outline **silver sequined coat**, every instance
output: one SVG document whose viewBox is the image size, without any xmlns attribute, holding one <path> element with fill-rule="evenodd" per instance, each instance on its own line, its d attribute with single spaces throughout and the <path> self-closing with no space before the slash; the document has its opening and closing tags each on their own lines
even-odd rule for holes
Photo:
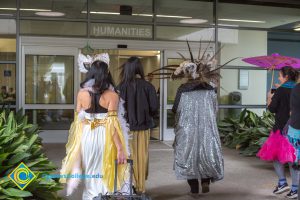
<svg viewBox="0 0 300 200">
<path fill-rule="evenodd" d="M 213 181 L 221 180 L 224 175 L 224 166 L 220 140 L 216 121 L 217 105 L 217 96 L 214 90 L 193 90 L 195 91 L 183 92 L 180 96 L 180 100 L 176 112 L 175 135 L 175 140 L 173 146 L 175 155 L 174 168 L 177 179 L 194 179 L 209 178 Z"/>
</svg>

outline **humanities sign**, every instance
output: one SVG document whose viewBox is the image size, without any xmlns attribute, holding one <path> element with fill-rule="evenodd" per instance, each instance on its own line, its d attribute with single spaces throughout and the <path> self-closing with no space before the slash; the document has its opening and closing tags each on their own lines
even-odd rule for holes
<svg viewBox="0 0 300 200">
<path fill-rule="evenodd" d="M 109 37 L 128 38 L 133 38 L 148 39 L 152 38 L 152 26 L 144 25 L 114 24 L 102 24 L 96 23 L 98 24 L 92 24 L 91 29 L 91 35 L 97 37 Z"/>
</svg>

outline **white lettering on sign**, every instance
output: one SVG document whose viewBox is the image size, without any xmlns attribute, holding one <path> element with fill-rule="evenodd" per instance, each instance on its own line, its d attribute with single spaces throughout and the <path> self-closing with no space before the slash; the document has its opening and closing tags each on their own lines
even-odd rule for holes
<svg viewBox="0 0 300 200">
<path fill-rule="evenodd" d="M 94 24 L 96 25 L 92 26 L 92 35 L 95 36 L 103 36 L 116 37 L 120 37 L 143 38 L 152 38 L 152 28 L 150 27 L 145 26 L 139 27 L 140 26 L 129 27 L 125 27 L 105 25 L 100 24 L 102 25 Z"/>
</svg>

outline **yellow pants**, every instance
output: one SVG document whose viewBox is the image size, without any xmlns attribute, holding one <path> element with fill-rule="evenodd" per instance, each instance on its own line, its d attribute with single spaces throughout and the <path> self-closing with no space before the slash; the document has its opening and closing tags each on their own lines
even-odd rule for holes
<svg viewBox="0 0 300 200">
<path fill-rule="evenodd" d="M 148 151 L 150 135 L 150 128 L 149 130 L 139 131 L 131 131 L 131 138 L 129 141 L 131 154 L 131 158 L 133 161 L 133 171 L 135 187 L 138 193 L 139 192 L 145 192 L 145 180 L 146 180 L 148 176 L 149 160 Z"/>
</svg>

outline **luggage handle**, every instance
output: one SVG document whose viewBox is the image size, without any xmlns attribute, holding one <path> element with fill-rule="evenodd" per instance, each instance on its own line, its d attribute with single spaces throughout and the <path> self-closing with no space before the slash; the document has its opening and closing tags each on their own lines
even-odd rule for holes
<svg viewBox="0 0 300 200">
<path fill-rule="evenodd" d="M 129 178 L 130 184 L 130 194 L 131 196 L 133 192 L 132 189 L 132 184 L 133 168 L 133 160 L 131 159 L 127 159 L 127 163 L 131 164 L 130 165 L 130 180 Z M 117 181 L 118 165 L 118 161 L 116 158 L 115 163 L 115 170 L 114 185 L 114 193 L 118 192 L 117 191 Z"/>
</svg>

